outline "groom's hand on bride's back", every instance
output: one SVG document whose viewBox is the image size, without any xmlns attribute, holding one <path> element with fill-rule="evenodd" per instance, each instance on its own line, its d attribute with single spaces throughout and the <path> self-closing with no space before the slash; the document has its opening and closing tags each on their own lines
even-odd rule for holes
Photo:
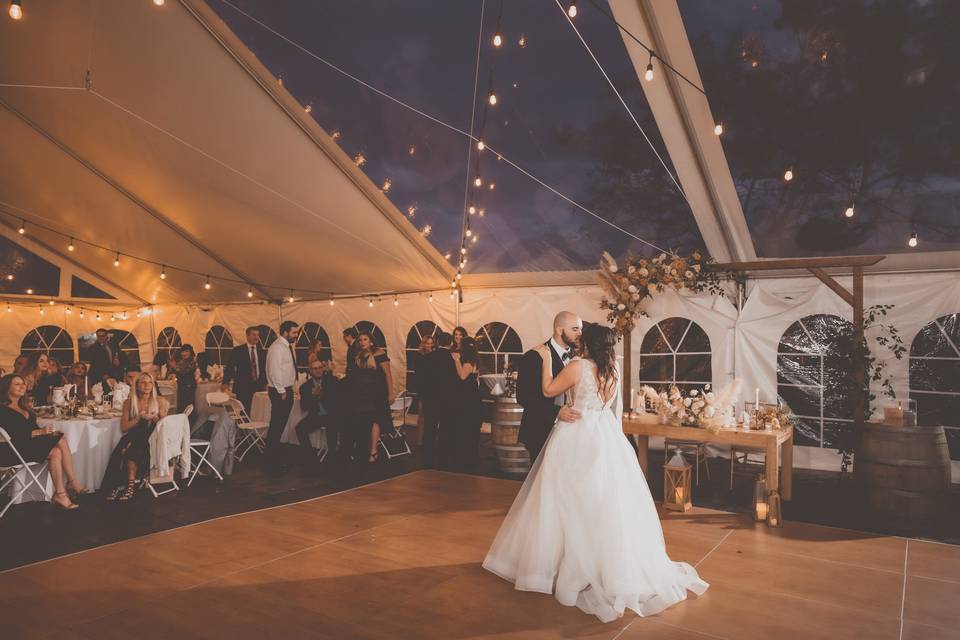
<svg viewBox="0 0 960 640">
<path fill-rule="evenodd" d="M 572 423 L 580 419 L 582 415 L 579 411 L 568 405 L 564 405 L 560 410 L 558 414 L 558 420 L 562 422 Z"/>
</svg>

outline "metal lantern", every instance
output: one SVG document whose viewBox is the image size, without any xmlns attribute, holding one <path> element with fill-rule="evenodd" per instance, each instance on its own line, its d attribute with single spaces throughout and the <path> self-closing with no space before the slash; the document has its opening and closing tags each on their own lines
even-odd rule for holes
<svg viewBox="0 0 960 640">
<path fill-rule="evenodd" d="M 664 467 L 664 496 L 663 505 L 665 509 L 684 512 L 692 508 L 691 499 L 691 467 L 678 451 Z"/>
<path fill-rule="evenodd" d="M 754 490 L 754 515 L 756 521 L 761 522 L 766 520 L 769 511 L 767 489 L 765 479 L 761 478 L 755 481 Z"/>
</svg>

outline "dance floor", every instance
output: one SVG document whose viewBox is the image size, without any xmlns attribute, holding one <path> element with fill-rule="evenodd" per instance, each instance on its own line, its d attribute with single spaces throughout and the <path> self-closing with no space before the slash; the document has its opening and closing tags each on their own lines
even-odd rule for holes
<svg viewBox="0 0 960 640">
<path fill-rule="evenodd" d="M 228 517 L 126 541 L 0 574 L 0 625 L 3 637 L 98 638 L 441 638 L 539 639 L 544 638 L 642 639 L 861 638 L 958 638 L 960 615 L 960 547 L 795 523 L 777 531 L 758 526 L 742 515 L 702 509 L 662 517 L 670 556 L 694 564 L 712 587 L 703 598 L 693 598 L 654 618 L 642 619 L 629 612 L 620 620 L 605 625 L 575 609 L 561 606 L 551 596 L 521 592 L 479 567 L 487 547 L 520 485 L 513 481 L 431 471 L 422 471 L 300 503 Z"/>
</svg>

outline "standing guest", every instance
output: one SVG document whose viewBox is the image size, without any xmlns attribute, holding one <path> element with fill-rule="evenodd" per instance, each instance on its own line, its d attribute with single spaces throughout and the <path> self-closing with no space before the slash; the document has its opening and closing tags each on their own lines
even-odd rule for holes
<svg viewBox="0 0 960 640">
<path fill-rule="evenodd" d="M 120 424 L 123 435 L 111 455 L 101 487 L 109 501 L 128 501 L 133 497 L 142 479 L 149 477 L 150 463 L 149 438 L 160 419 L 166 416 L 169 408 L 166 400 L 157 394 L 153 376 L 148 373 L 141 373 L 136 381 L 134 392 L 125 400 L 121 410 L 121 419 Z"/>
<path fill-rule="evenodd" d="M 436 335 L 436 350 L 425 355 L 418 364 L 418 383 L 423 404 L 424 419 L 423 440 L 424 463 L 427 468 L 435 468 L 449 464 L 450 454 L 448 431 L 452 399 L 457 377 L 456 366 L 451 354 L 452 336 L 446 332 Z"/>
<path fill-rule="evenodd" d="M 368 463 L 376 463 L 378 456 L 378 446 L 381 430 L 392 427 L 392 418 L 390 410 L 390 399 L 392 395 L 392 376 L 389 358 L 384 350 L 374 345 L 372 335 L 368 332 L 359 332 L 357 339 L 358 351 L 355 360 L 355 367 L 349 378 L 352 398 L 353 428 L 353 435 L 358 446 L 368 440 L 365 436 L 369 434 L 369 446 Z"/>
<path fill-rule="evenodd" d="M 298 338 L 300 329 L 297 323 L 287 319 L 280 326 L 279 335 L 268 350 L 266 360 L 266 372 L 269 396 L 271 401 L 271 416 L 266 445 L 266 464 L 269 471 L 276 473 L 285 473 L 287 469 L 280 459 L 280 441 L 294 402 L 293 391 L 297 376 L 294 346 Z"/>
<path fill-rule="evenodd" d="M 49 357 L 48 361 L 46 374 L 42 375 L 37 384 L 34 395 L 39 404 L 44 405 L 49 403 L 52 393 L 52 388 L 63 386 L 66 380 L 59 362 L 56 358 Z"/>
<path fill-rule="evenodd" d="M 330 411 L 327 405 L 327 396 L 334 386 L 335 379 L 326 362 L 316 359 L 311 362 L 309 370 L 311 378 L 301 385 L 299 391 L 301 408 L 306 415 L 296 426 L 296 433 L 301 446 L 313 456 L 314 452 L 310 440 L 310 434 L 322 428 L 326 429 L 327 450 L 331 460 L 336 457 L 338 448 L 338 431 L 335 424 L 331 419 Z"/>
<path fill-rule="evenodd" d="M 259 328 L 255 326 L 246 328 L 246 343 L 233 348 L 224 372 L 223 383 L 220 390 L 227 392 L 232 381 L 235 395 L 249 414 L 251 410 L 252 397 L 256 392 L 266 388 L 266 353 L 260 341 Z"/>
<path fill-rule="evenodd" d="M 421 374 L 421 363 L 426 354 L 431 353 L 435 350 L 435 339 L 433 335 L 425 335 L 421 340 L 418 350 L 418 357 L 412 371 L 413 375 L 409 378 L 408 385 L 408 389 L 414 393 L 417 404 L 416 408 L 417 416 L 417 430 L 415 436 L 415 441 L 417 445 L 421 445 L 423 440 L 424 420 L 423 404 L 420 391 L 422 387 Z"/>
<path fill-rule="evenodd" d="M 307 363 L 308 367 L 315 361 L 326 361 L 330 360 L 328 352 L 329 347 L 323 343 L 319 337 L 310 346 L 307 357 Z"/>
<path fill-rule="evenodd" d="M 0 423 L 25 461 L 29 463 L 47 461 L 55 492 L 51 502 L 57 506 L 69 510 L 78 508 L 67 493 L 68 489 L 76 495 L 88 492 L 76 480 L 74 473 L 72 455 L 61 433 L 57 433 L 51 428 L 40 428 L 32 411 L 21 407 L 26 396 L 26 384 L 22 377 L 16 374 L 9 374 L 0 378 Z M 0 466 L 12 466 L 20 463 L 11 446 L 5 442 L 0 444 Z"/>
<path fill-rule="evenodd" d="M 112 362 L 115 349 L 110 343 L 108 332 L 102 328 L 96 331 L 96 341 L 89 350 L 90 368 L 89 372 L 89 377 L 92 383 L 102 382 L 104 374 L 110 367 Z"/>
<path fill-rule="evenodd" d="M 454 445 L 454 459 L 456 464 L 462 468 L 467 469 L 475 467 L 478 460 L 480 433 L 482 425 L 482 402 L 479 388 L 478 373 L 479 362 L 475 341 L 467 336 L 461 344 L 460 352 L 452 354 L 457 371 L 457 390 L 454 396 L 455 409 L 451 413 L 451 440 Z"/>
<path fill-rule="evenodd" d="M 453 336 L 453 343 L 451 348 L 451 352 L 455 353 L 460 351 L 461 346 L 463 342 L 468 336 L 468 334 L 465 328 L 461 326 L 457 326 L 453 331 L 452 338 Z"/>
<path fill-rule="evenodd" d="M 196 354 L 191 344 L 185 344 L 179 349 L 175 364 L 171 363 L 171 369 L 177 379 L 177 408 L 182 410 L 195 401 L 197 383 L 196 372 L 198 368 Z"/>
<path fill-rule="evenodd" d="M 103 389 L 107 392 L 115 387 L 118 382 L 122 382 L 126 383 L 127 374 L 129 367 L 126 356 L 121 350 L 117 349 L 113 353 L 110 366 L 104 372 L 102 380 L 97 381 L 102 383 Z"/>
<path fill-rule="evenodd" d="M 343 340 L 347 347 L 346 364 L 345 371 L 348 376 L 355 368 L 356 364 L 356 358 L 359 347 L 357 342 L 358 331 L 353 327 L 343 330 Z"/>
<path fill-rule="evenodd" d="M 18 374 L 22 372 L 24 366 L 26 366 L 27 360 L 28 358 L 26 354 L 19 354 L 15 359 L 13 364 L 12 373 Z"/>
<path fill-rule="evenodd" d="M 46 403 L 46 399 L 42 397 L 38 398 L 36 395 L 42 377 L 46 375 L 48 368 L 49 359 L 46 353 L 40 351 L 36 351 L 29 354 L 26 364 L 20 369 L 20 374 L 27 386 L 27 395 L 33 397 L 37 404 L 42 405 Z"/>
</svg>

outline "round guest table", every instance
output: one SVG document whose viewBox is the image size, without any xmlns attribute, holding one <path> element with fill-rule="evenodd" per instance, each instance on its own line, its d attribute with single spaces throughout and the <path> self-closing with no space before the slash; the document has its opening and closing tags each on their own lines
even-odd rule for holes
<svg viewBox="0 0 960 640">
<path fill-rule="evenodd" d="M 77 481 L 89 490 L 99 490 L 112 451 L 121 438 L 120 418 L 109 414 L 107 417 L 95 419 L 73 418 L 66 419 L 48 418 L 38 418 L 38 427 L 52 427 L 55 431 L 62 432 L 73 456 L 75 474 Z M 34 486 L 22 496 L 18 502 L 49 499 L 53 490 L 49 472 L 45 472 L 46 479 L 47 495 L 42 495 Z M 22 480 L 19 476 L 12 484 L 18 485 Z M 15 487 L 13 495 L 20 489 Z"/>
</svg>

